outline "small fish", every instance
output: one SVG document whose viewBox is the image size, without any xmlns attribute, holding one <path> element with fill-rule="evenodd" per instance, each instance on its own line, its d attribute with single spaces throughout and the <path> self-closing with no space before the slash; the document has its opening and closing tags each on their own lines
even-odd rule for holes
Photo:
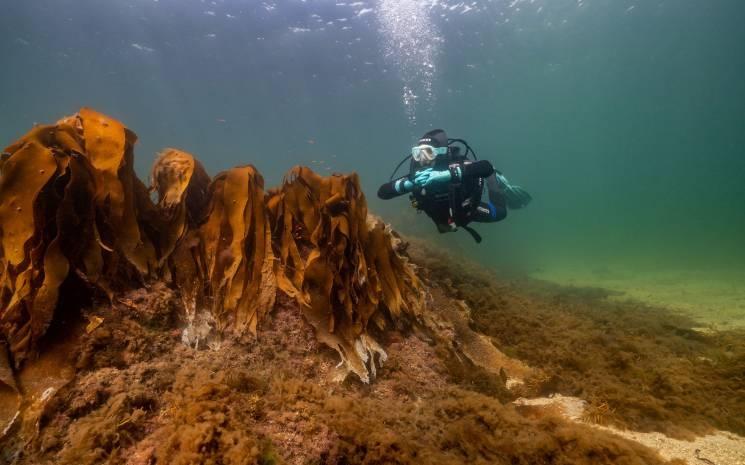
<svg viewBox="0 0 745 465">
<path fill-rule="evenodd" d="M 316 143 L 315 139 L 311 139 L 313 138 L 307 140 L 308 145 L 309 144 L 311 144 L 311 145 Z"/>
<path fill-rule="evenodd" d="M 217 118 L 216 121 L 219 123 L 226 123 L 226 119 L 221 118 Z"/>
<path fill-rule="evenodd" d="M 130 46 L 138 50 L 146 52 L 151 53 L 155 51 L 155 49 L 142 45 L 138 43 L 131 43 Z"/>
</svg>

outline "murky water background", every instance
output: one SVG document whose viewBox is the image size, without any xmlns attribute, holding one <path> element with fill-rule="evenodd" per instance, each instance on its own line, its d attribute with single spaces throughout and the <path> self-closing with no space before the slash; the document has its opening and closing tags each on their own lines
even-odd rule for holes
<svg viewBox="0 0 745 465">
<path fill-rule="evenodd" d="M 359 171 L 372 208 L 407 233 L 423 235 L 485 263 L 567 283 L 611 287 L 634 297 L 665 305 L 687 305 L 700 315 L 711 315 L 728 324 L 745 319 L 745 45 L 745 4 L 739 1 L 641 0 L 522 0 L 465 2 L 433 0 L 327 1 L 43 0 L 4 3 L 0 17 L 0 144 L 8 144 L 36 122 L 50 122 L 86 104 L 123 121 L 140 136 L 136 168 L 144 179 L 156 151 L 170 145 L 195 153 L 212 173 L 236 164 L 254 163 L 272 186 L 292 164 L 307 164 L 321 173 Z M 444 127 L 451 137 L 467 138 L 481 158 L 488 158 L 514 182 L 530 190 L 536 201 L 499 224 L 476 226 L 486 240 L 477 247 L 465 233 L 438 237 L 425 215 L 417 216 L 405 198 L 382 203 L 373 194 L 420 134 L 434 127 Z"/>
</svg>

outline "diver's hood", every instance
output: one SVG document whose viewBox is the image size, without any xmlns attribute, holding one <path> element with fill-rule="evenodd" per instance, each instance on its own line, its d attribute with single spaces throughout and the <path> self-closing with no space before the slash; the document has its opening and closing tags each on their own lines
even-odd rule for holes
<svg viewBox="0 0 745 465">
<path fill-rule="evenodd" d="M 436 129 L 428 132 L 423 135 L 419 140 L 417 145 L 430 145 L 434 147 L 448 147 L 448 139 L 447 135 L 445 131 L 441 129 Z"/>
</svg>

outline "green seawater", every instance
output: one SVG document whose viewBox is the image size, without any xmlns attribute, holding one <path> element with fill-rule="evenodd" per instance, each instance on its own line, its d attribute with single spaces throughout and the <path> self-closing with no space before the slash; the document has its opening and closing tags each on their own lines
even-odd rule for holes
<svg viewBox="0 0 745 465">
<path fill-rule="evenodd" d="M 273 186 L 292 165 L 306 164 L 321 173 L 358 171 L 371 207 L 405 233 L 425 237 L 458 254 L 495 268 L 574 285 L 607 287 L 654 304 L 677 307 L 723 325 L 745 325 L 745 2 L 734 0 L 605 0 L 409 1 L 77 0 L 4 1 L 0 15 L 0 144 L 9 144 L 37 122 L 51 122 L 86 105 L 118 118 L 139 135 L 136 168 L 144 180 L 156 151 L 171 145 L 196 154 L 212 174 L 236 164 L 253 163 Z M 534 203 L 497 224 L 475 225 L 485 241 L 477 246 L 465 232 L 438 236 L 428 218 L 416 214 L 404 198 L 383 202 L 374 194 L 421 133 L 435 127 L 445 128 L 450 136 L 464 138 L 485 158 L 533 195 Z"/>
</svg>

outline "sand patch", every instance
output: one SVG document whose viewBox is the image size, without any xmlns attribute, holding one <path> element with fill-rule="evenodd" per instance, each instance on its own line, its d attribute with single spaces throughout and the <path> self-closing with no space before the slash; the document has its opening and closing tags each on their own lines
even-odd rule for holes
<svg viewBox="0 0 745 465">
<path fill-rule="evenodd" d="M 595 424 L 589 424 L 594 428 L 614 434 L 633 441 L 658 451 L 665 460 L 681 459 L 690 465 L 745 465 L 745 438 L 729 432 L 721 431 L 698 437 L 691 441 L 675 439 L 658 432 L 647 433 L 627 430 Z M 574 397 L 558 395 L 530 399 L 520 398 L 512 402 L 519 407 L 527 406 L 558 411 L 563 417 L 576 422 L 588 424 L 582 420 L 587 404 L 584 400 Z"/>
</svg>

